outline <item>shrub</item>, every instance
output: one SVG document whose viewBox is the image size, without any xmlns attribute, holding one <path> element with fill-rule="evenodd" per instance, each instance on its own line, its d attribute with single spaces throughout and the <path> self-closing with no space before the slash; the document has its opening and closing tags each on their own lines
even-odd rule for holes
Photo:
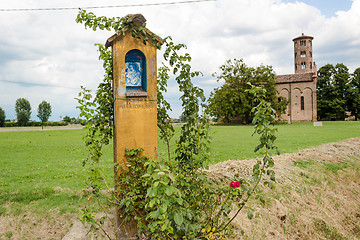
<svg viewBox="0 0 360 240">
<path fill-rule="evenodd" d="M 49 121 L 45 123 L 44 122 L 44 126 L 64 126 L 69 125 L 65 122 L 61 121 Z M 42 126 L 42 122 L 38 121 L 29 121 L 26 126 L 35 127 L 37 127 Z M 18 124 L 20 123 L 15 122 L 6 122 L 5 125 L 5 127 L 16 127 L 23 126 Z"/>
</svg>

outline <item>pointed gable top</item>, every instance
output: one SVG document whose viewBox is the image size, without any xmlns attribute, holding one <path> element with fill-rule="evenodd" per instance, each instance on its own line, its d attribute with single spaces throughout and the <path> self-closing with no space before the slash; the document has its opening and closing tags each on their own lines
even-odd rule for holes
<svg viewBox="0 0 360 240">
<path fill-rule="evenodd" d="M 146 21 L 145 17 L 141 14 L 131 14 L 126 16 L 129 17 L 128 22 L 128 23 L 132 23 L 136 26 L 143 26 L 146 22 Z M 122 38 L 124 35 L 125 34 L 131 30 L 129 28 L 125 28 L 124 31 L 120 31 L 116 33 L 112 36 L 108 38 L 105 44 L 105 47 L 108 47 L 112 45 L 116 38 Z M 147 37 L 150 39 L 154 38 L 153 41 L 154 39 L 156 44 L 157 43 L 159 42 L 161 45 L 163 41 L 164 40 L 149 30 L 148 29 L 144 29 Z"/>
</svg>

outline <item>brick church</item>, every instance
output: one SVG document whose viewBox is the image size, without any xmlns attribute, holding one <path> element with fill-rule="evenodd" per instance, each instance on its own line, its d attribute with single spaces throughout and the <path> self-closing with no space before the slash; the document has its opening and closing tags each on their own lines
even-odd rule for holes
<svg viewBox="0 0 360 240">
<path fill-rule="evenodd" d="M 317 68 L 315 62 L 313 62 L 313 58 L 312 45 L 313 37 L 302 34 L 301 36 L 293 39 L 294 45 L 294 62 L 295 74 L 279 75 L 277 77 L 276 89 L 279 97 L 283 97 L 291 101 L 290 102 L 287 107 L 285 114 L 282 114 L 281 119 L 290 123 L 293 122 L 300 122 L 311 121 L 315 122 L 317 119 L 317 99 L 316 95 L 317 73 Z"/>
</svg>

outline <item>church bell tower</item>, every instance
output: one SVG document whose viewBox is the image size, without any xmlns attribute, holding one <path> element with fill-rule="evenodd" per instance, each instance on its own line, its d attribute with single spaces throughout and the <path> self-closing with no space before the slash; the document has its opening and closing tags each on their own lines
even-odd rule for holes
<svg viewBox="0 0 360 240">
<path fill-rule="evenodd" d="M 298 37 L 293 39 L 294 45 L 294 54 L 295 70 L 295 74 L 302 73 L 312 73 L 316 72 L 316 67 L 314 62 L 313 62 L 312 41 L 315 38 L 311 36 L 307 36 L 302 33 L 302 35 Z"/>
</svg>

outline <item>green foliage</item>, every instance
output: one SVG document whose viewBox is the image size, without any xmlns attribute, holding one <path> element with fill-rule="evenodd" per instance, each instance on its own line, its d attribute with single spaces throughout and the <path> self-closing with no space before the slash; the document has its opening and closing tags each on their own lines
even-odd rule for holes
<svg viewBox="0 0 360 240">
<path fill-rule="evenodd" d="M 113 135 L 113 101 L 114 103 L 112 92 L 112 57 L 110 50 L 106 49 L 104 45 L 97 44 L 100 54 L 99 59 L 103 61 L 103 65 L 105 72 L 103 81 L 98 86 L 97 91 L 93 99 L 93 97 L 90 90 L 88 90 L 84 87 L 82 87 L 82 92 L 79 93 L 79 98 L 77 98 L 79 104 L 78 108 L 81 112 L 79 116 L 83 118 L 83 122 L 86 123 L 85 128 L 86 130 L 85 143 L 89 151 L 89 159 L 93 162 L 100 163 L 101 152 L 104 145 L 108 145 Z"/>
<path fill-rule="evenodd" d="M 146 45 L 150 38 L 154 46 L 155 44 L 159 50 L 161 47 L 161 43 L 155 40 L 158 36 L 148 30 L 145 23 L 141 26 L 137 26 L 137 25 L 133 23 L 128 21 L 132 15 L 128 15 L 124 17 L 108 18 L 104 16 L 97 17 L 91 12 L 87 13 L 86 10 L 80 10 L 77 16 L 76 21 L 78 23 L 83 23 L 86 28 L 90 28 L 94 31 L 98 30 L 97 29 L 110 31 L 114 29 L 116 33 L 120 33 L 124 35 L 126 31 L 131 31 L 132 36 L 136 38 L 142 39 L 144 44 Z"/>
<path fill-rule="evenodd" d="M 255 105 L 252 95 L 247 90 L 251 89 L 248 83 L 257 86 L 263 86 L 266 90 L 265 98 L 276 111 L 278 115 L 284 112 L 288 103 L 284 98 L 279 103 L 276 93 L 275 83 L 276 81 L 274 72 L 271 66 L 261 66 L 254 68 L 246 66 L 246 65 L 242 59 L 239 60 L 236 59 L 232 60 L 227 60 L 220 68 L 221 72 L 220 74 L 214 73 L 218 81 L 224 81 L 224 85 L 214 90 L 209 99 L 209 113 L 217 119 L 223 118 L 226 123 L 237 117 L 241 122 L 250 123 L 253 117 L 251 110 Z"/>
<path fill-rule="evenodd" d="M 170 120 L 170 117 L 168 113 L 171 109 L 171 107 L 164 97 L 164 94 L 167 90 L 167 82 L 169 78 L 169 74 L 170 68 L 163 64 L 158 70 L 157 81 L 157 125 L 159 129 L 159 137 L 163 140 L 167 147 L 168 159 L 171 159 L 170 141 L 174 135 L 174 129 L 172 124 Z"/>
<path fill-rule="evenodd" d="M 358 120 L 360 117 L 360 68 L 357 68 L 354 72 L 352 76 L 351 80 L 349 84 L 349 93 L 348 104 L 349 108 L 348 109 L 355 118 L 355 120 Z"/>
<path fill-rule="evenodd" d="M 271 103 L 266 101 L 266 88 L 254 86 L 249 83 L 251 89 L 246 91 L 253 95 L 256 106 L 251 110 L 254 115 L 252 123 L 254 124 L 254 130 L 253 134 L 259 134 L 260 143 L 255 147 L 254 152 L 261 151 L 263 156 L 262 161 L 259 159 L 253 167 L 254 184 L 249 188 L 243 187 L 244 185 L 240 188 L 248 195 L 243 197 L 244 193 L 240 196 L 241 201 L 238 205 L 238 209 L 236 213 L 225 226 L 225 229 L 245 206 L 245 205 L 253 194 L 255 194 L 255 198 L 259 198 L 261 202 L 265 203 L 264 196 L 257 189 L 258 186 L 264 174 L 268 175 L 270 180 L 266 180 L 263 182 L 263 186 L 267 186 L 272 189 L 276 188 L 272 182 L 275 181 L 275 172 L 271 168 L 275 165 L 271 154 L 274 150 L 278 154 L 280 154 L 278 148 L 274 143 L 277 137 L 276 135 L 277 129 L 271 126 L 276 117 L 276 111 L 271 107 Z M 253 219 L 253 211 L 250 207 L 247 214 L 249 219 Z"/>
<path fill-rule="evenodd" d="M 347 117 L 346 112 L 348 108 L 347 103 L 349 100 L 349 86 L 350 76 L 348 68 L 343 64 L 340 63 L 335 66 L 328 64 L 320 68 L 318 72 L 317 93 L 317 107 L 318 119 L 323 120 L 343 120 Z"/>
<path fill-rule="evenodd" d="M 93 198 L 93 195 L 97 196 L 100 195 L 104 185 L 107 190 L 113 193 L 110 188 L 104 173 L 103 162 L 101 158 L 103 154 L 103 148 L 111 143 L 111 140 L 113 136 L 114 117 L 112 86 L 112 58 L 111 51 L 105 48 L 105 45 L 97 44 L 100 55 L 99 59 L 103 61 L 103 67 L 105 71 L 103 82 L 100 82 L 93 98 L 91 91 L 82 86 L 82 92 L 79 93 L 79 98 L 77 98 L 79 105 L 77 108 L 81 111 L 80 116 L 83 120 L 84 128 L 86 133 L 84 137 L 86 147 L 89 153 L 87 158 L 83 162 L 83 167 L 89 160 L 88 169 L 88 176 L 86 183 L 92 190 L 91 194 L 88 198 L 90 202 Z M 101 224 L 104 220 L 99 221 L 95 221 L 91 212 L 93 210 L 85 208 L 81 217 L 83 221 L 91 224 L 92 230 L 102 229 Z M 103 230 L 106 236 L 107 233 Z"/>
<path fill-rule="evenodd" d="M 230 233 L 220 230 L 229 219 L 228 215 L 232 208 L 231 203 L 235 201 L 237 194 L 233 194 L 229 187 L 221 185 L 207 178 L 205 174 L 199 169 L 199 171 L 189 175 L 176 169 L 176 164 L 162 159 L 152 159 L 146 163 L 147 173 L 142 177 L 146 179 L 148 184 L 145 201 L 146 218 L 146 222 L 139 225 L 139 230 L 141 230 L 153 239 L 185 239 L 205 239 L 211 235 L 220 235 L 224 236 Z"/>
<path fill-rule="evenodd" d="M 29 117 L 28 119 L 28 114 L 24 111 L 19 111 L 19 113 L 17 115 L 17 121 L 18 119 L 17 125 L 20 126 L 26 126 L 28 125 Z"/>
<path fill-rule="evenodd" d="M 5 117 L 5 112 L 1 107 L 0 109 L 0 127 L 5 127 L 5 121 L 6 115 Z"/>
<path fill-rule="evenodd" d="M 69 125 L 66 122 L 62 121 L 48 121 L 44 123 L 35 121 L 29 121 L 26 126 L 29 127 L 49 126 L 64 126 Z M 5 125 L 5 127 L 19 127 L 19 124 L 16 122 L 6 122 Z"/>
<path fill-rule="evenodd" d="M 269 127 L 269 123 L 274 120 L 275 111 L 264 101 L 265 89 L 262 96 L 256 88 L 253 92 L 255 99 L 261 99 L 255 113 L 256 133 L 261 134 L 261 142 L 255 151 L 265 148 L 263 163 L 258 163 L 254 168 L 254 174 L 256 183 L 252 186 L 243 179 L 232 182 L 230 186 L 220 184 L 208 178 L 202 169 L 207 167 L 209 137 L 209 120 L 206 113 L 200 114 L 200 110 L 206 108 L 203 90 L 193 84 L 191 80 L 202 73 L 191 70 L 191 58 L 188 53 L 178 54 L 187 47 L 183 44 L 173 44 L 172 38 L 168 37 L 161 42 L 165 47 L 163 58 L 168 62 L 159 67 L 158 90 L 158 127 L 160 132 L 159 136 L 167 146 L 168 153 L 167 158 L 148 159 L 142 155 L 142 148 L 126 150 L 125 156 L 127 160 L 126 166 L 115 164 L 116 181 L 117 185 L 115 191 L 110 191 L 110 196 L 104 195 L 109 203 L 119 206 L 122 211 L 122 218 L 126 221 L 136 221 L 138 229 L 138 237 L 146 239 L 203 239 L 224 238 L 229 234 L 230 224 L 256 190 L 265 169 L 274 166 L 268 150 L 276 148 L 273 144 L 276 138 L 274 130 Z M 89 90 L 83 88 L 78 99 L 81 115 L 87 123 L 85 141 L 91 162 L 89 169 L 88 184 L 91 188 L 94 195 L 102 194 L 101 182 L 104 181 L 109 191 L 101 163 L 102 148 L 109 143 L 112 136 L 113 122 L 113 101 L 111 85 L 112 75 L 112 65 L 111 52 L 102 45 L 98 45 L 100 53 L 100 59 L 104 60 L 105 77 L 94 98 Z M 174 129 L 169 120 L 168 112 L 171 108 L 169 103 L 163 98 L 171 71 L 179 86 L 184 116 L 186 116 L 186 123 L 181 126 L 181 130 L 176 145 L 174 158 L 170 153 L 170 142 L 174 134 Z M 127 31 L 131 31 L 133 37 L 143 39 L 144 45 L 148 41 L 147 30 L 144 25 L 142 30 L 127 21 L 129 17 L 109 19 L 105 17 L 96 17 L 91 13 L 80 11 L 76 22 L 84 22 L 86 27 L 114 30 L 123 34 Z M 86 208 L 80 218 L 91 224 L 94 230 L 101 228 L 102 220 L 94 220 L 94 214 Z M 258 75 L 257 79 L 264 84 L 268 75 L 265 69 L 259 68 L 254 70 Z M 240 208 L 234 216 L 230 218 L 230 213 L 234 206 Z M 275 179 L 273 170 L 265 170 L 271 180 Z M 254 217 L 252 211 L 249 207 L 248 218 Z M 272 183 L 265 182 L 269 187 L 273 187 Z M 143 33 L 138 36 L 136 32 Z M 90 196 L 89 201 L 94 197 Z"/>
<path fill-rule="evenodd" d="M 71 122 L 71 118 L 69 116 L 65 116 L 64 118 L 63 116 L 63 121 L 67 123 L 68 124 L 72 123 Z"/>
<path fill-rule="evenodd" d="M 166 48 L 164 54 L 164 59 L 171 65 L 163 70 L 170 71 L 170 66 L 179 86 L 179 91 L 183 93 L 180 98 L 182 102 L 183 114 L 187 116 L 187 121 L 181 128 L 179 139 L 176 144 L 175 159 L 178 163 L 180 168 L 185 171 L 189 170 L 192 171 L 204 166 L 205 162 L 208 157 L 207 152 L 208 150 L 207 145 L 209 142 L 209 120 L 206 114 L 200 115 L 200 108 L 205 108 L 205 97 L 202 89 L 194 85 L 191 81 L 191 79 L 202 74 L 197 71 L 191 71 L 191 56 L 187 53 L 180 55 L 177 53 L 186 46 L 182 44 L 175 45 L 171 40 L 171 38 L 166 38 L 165 43 Z M 164 116 L 161 114 L 158 119 Z"/>
<path fill-rule="evenodd" d="M 332 173 L 337 175 L 339 170 L 343 170 L 351 166 L 349 162 L 342 162 L 340 163 L 324 163 L 324 167 L 325 171 L 331 171 Z"/>
<path fill-rule="evenodd" d="M 64 116 L 63 119 L 63 121 L 67 123 L 68 124 L 81 124 L 81 119 L 79 118 L 72 117 L 72 118 L 68 116 Z"/>
<path fill-rule="evenodd" d="M 38 113 L 37 117 L 41 120 L 42 124 L 42 125 L 46 122 L 47 122 L 49 118 L 51 115 L 52 111 L 50 103 L 46 102 L 47 101 L 43 101 L 39 104 L 38 109 Z"/>
<path fill-rule="evenodd" d="M 31 108 L 30 104 L 28 100 L 24 98 L 20 98 L 16 100 L 15 107 L 15 111 L 17 115 L 18 123 L 19 126 L 26 126 L 30 118 L 31 114 Z"/>
</svg>

